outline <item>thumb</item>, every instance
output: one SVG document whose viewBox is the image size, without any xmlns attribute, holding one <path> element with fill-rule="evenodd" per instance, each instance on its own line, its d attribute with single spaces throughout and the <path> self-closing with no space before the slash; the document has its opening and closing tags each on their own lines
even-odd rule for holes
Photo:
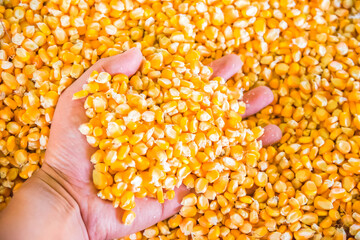
<svg viewBox="0 0 360 240">
<path fill-rule="evenodd" d="M 138 48 L 134 47 L 124 53 L 105 58 L 101 59 L 89 68 L 86 72 L 82 74 L 80 78 L 75 81 L 63 94 L 68 94 L 72 96 L 75 92 L 82 90 L 83 85 L 86 84 L 87 80 L 92 72 L 96 70 L 96 71 L 101 72 L 107 72 L 112 75 L 123 73 L 129 77 L 135 73 L 139 68 L 143 60 L 143 56 L 141 52 Z"/>
</svg>

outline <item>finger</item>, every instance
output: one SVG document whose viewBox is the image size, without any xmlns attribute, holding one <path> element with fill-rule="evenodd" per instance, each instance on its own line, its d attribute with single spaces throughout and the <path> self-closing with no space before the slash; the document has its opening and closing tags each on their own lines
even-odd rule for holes
<svg viewBox="0 0 360 240">
<path fill-rule="evenodd" d="M 277 126 L 273 124 L 271 124 L 264 127 L 264 134 L 257 140 L 261 140 L 263 146 L 268 146 L 280 141 L 281 137 L 282 137 L 282 133 L 281 129 Z"/>
<path fill-rule="evenodd" d="M 63 93 L 72 94 L 81 90 L 83 86 L 86 82 L 90 74 L 95 70 L 100 72 L 104 71 L 109 73 L 113 75 L 122 73 L 128 76 L 133 75 L 139 68 L 142 62 L 143 58 L 141 51 L 137 48 L 133 48 L 123 53 L 102 59 L 97 62 L 92 66 L 77 80 Z"/>
<path fill-rule="evenodd" d="M 212 62 L 209 66 L 213 69 L 213 73 L 212 78 L 215 77 L 219 76 L 227 80 L 235 74 L 240 71 L 243 65 L 243 63 L 240 58 L 240 57 L 234 54 L 230 54 L 223 57 Z"/>
<path fill-rule="evenodd" d="M 123 211 L 115 210 L 113 211 L 117 211 L 117 219 L 111 223 L 115 224 L 113 233 L 109 237 L 110 239 L 117 238 L 133 233 L 140 231 L 148 227 L 152 226 L 158 222 L 168 218 L 179 212 L 181 206 L 181 202 L 184 196 L 185 196 L 189 193 L 189 189 L 182 185 L 181 187 L 175 189 L 176 194 L 174 199 L 165 201 L 164 204 L 159 203 L 157 199 L 152 198 L 148 198 L 136 199 L 136 206 L 133 210 L 136 215 L 135 221 L 129 225 L 123 225 L 121 222 Z"/>
<path fill-rule="evenodd" d="M 244 93 L 243 100 L 245 102 L 246 106 L 246 110 L 242 117 L 245 118 L 258 112 L 262 109 L 270 104 L 274 100 L 274 96 L 272 92 L 268 87 L 264 86 L 260 86 L 251 90 L 248 92 Z"/>
</svg>

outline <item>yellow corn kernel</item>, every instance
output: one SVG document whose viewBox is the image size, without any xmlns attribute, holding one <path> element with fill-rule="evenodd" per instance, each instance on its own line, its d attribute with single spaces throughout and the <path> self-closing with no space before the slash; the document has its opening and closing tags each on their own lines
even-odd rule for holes
<svg viewBox="0 0 360 240">
<path fill-rule="evenodd" d="M 132 224 L 135 219 L 135 213 L 133 212 L 134 211 L 128 210 L 124 212 L 122 217 L 122 221 L 125 225 L 129 225 Z"/>
<path fill-rule="evenodd" d="M 327 199 L 323 197 L 319 196 L 317 196 L 314 201 L 314 204 L 315 208 L 322 210 L 329 210 L 333 208 L 333 205 L 330 200 Z"/>
<path fill-rule="evenodd" d="M 135 206 L 135 204 L 134 193 L 130 191 L 125 191 L 122 195 L 120 199 L 120 205 L 119 205 L 122 209 L 126 210 L 130 210 L 134 208 Z"/>
</svg>

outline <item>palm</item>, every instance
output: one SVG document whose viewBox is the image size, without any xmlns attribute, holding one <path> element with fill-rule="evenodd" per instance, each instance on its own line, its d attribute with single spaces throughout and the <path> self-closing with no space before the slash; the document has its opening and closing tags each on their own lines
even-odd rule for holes
<svg viewBox="0 0 360 240">
<path fill-rule="evenodd" d="M 154 199 L 137 199 L 135 211 L 138 217 L 141 214 L 142 218 L 136 218 L 135 223 L 129 226 L 125 226 L 121 224 L 121 210 L 113 208 L 112 204 L 97 197 L 97 192 L 92 183 L 91 174 L 93 166 L 89 161 L 91 154 L 96 150 L 89 146 L 84 136 L 79 132 L 78 127 L 83 123 L 88 121 L 83 108 L 83 101 L 79 100 L 75 101 L 72 100 L 72 95 L 81 89 L 91 71 L 95 69 L 107 71 L 112 74 L 121 73 L 131 75 L 137 71 L 142 59 L 141 53 L 137 50 L 133 50 L 121 55 L 115 56 L 116 61 L 105 61 L 96 64 L 84 74 L 61 95 L 54 116 L 50 138 L 46 155 L 46 162 L 43 169 L 51 168 L 57 172 L 68 184 L 65 186 L 79 204 L 81 213 L 91 239 L 108 239 L 126 235 L 138 231 L 172 215 L 178 211 L 180 201 L 187 192 L 186 188 L 177 189 L 177 194 L 174 200 L 165 202 L 163 206 Z M 232 55 L 213 64 L 214 73 L 227 79 L 240 70 L 241 66 L 240 59 Z M 246 113 L 254 113 L 272 101 L 272 96 L 264 94 L 269 90 L 263 89 L 262 93 L 263 97 L 261 104 L 253 104 L 255 107 Z M 271 135 L 277 134 L 269 143 L 277 141 L 279 137 L 279 131 L 274 130 Z M 260 97 L 255 98 L 251 95 L 249 101 L 256 102 Z M 152 211 L 144 211 L 144 207 Z"/>
<path fill-rule="evenodd" d="M 82 214 L 83 219 L 87 227 L 89 234 L 93 235 L 100 230 L 105 230 L 106 223 L 96 222 L 95 219 L 107 219 L 97 215 L 102 214 L 105 216 L 114 216 L 115 211 L 108 202 L 103 201 L 96 196 L 96 190 L 93 186 L 91 178 L 92 166 L 89 160 L 89 156 L 94 152 L 93 148 L 89 146 L 85 139 L 78 130 L 78 126 L 82 123 L 86 122 L 87 118 L 83 110 L 83 101 L 72 101 L 71 91 L 66 91 L 61 97 L 57 106 L 52 127 L 51 136 L 46 154 L 46 164 L 56 170 L 67 182 L 71 183 L 71 186 L 76 194 L 74 197 L 79 204 Z M 87 214 L 91 208 L 91 215 Z M 113 219 L 114 223 L 120 219 Z"/>
</svg>

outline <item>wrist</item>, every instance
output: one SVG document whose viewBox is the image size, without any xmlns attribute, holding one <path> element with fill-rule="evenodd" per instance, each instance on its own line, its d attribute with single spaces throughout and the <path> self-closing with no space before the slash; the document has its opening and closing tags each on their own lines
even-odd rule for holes
<svg viewBox="0 0 360 240">
<path fill-rule="evenodd" d="M 69 230 L 70 234 L 74 234 L 71 239 L 82 239 L 87 240 L 89 239 L 86 227 L 81 214 L 81 210 L 77 201 L 73 196 L 72 192 L 73 193 L 69 183 L 64 180 L 56 171 L 45 163 L 41 169 L 37 172 L 36 177 L 43 186 L 44 190 L 46 190 L 54 197 L 52 197 L 57 203 L 57 205 L 62 204 L 63 208 L 60 213 L 64 221 L 67 221 L 69 229 L 73 229 L 74 230 Z M 63 221 L 59 221 L 61 225 Z"/>
<path fill-rule="evenodd" d="M 82 219 L 80 210 L 77 203 L 59 181 L 57 181 L 52 172 L 45 169 L 40 169 L 15 193 L 7 208 L 6 207 L 0 215 L 0 238 L 4 239 L 83 239 L 87 240 L 88 236 L 85 225 Z M 62 229 L 61 234 L 59 234 L 59 229 Z M 18 230 L 21 225 L 22 231 Z M 21 235 L 25 232 L 26 236 Z"/>
</svg>

